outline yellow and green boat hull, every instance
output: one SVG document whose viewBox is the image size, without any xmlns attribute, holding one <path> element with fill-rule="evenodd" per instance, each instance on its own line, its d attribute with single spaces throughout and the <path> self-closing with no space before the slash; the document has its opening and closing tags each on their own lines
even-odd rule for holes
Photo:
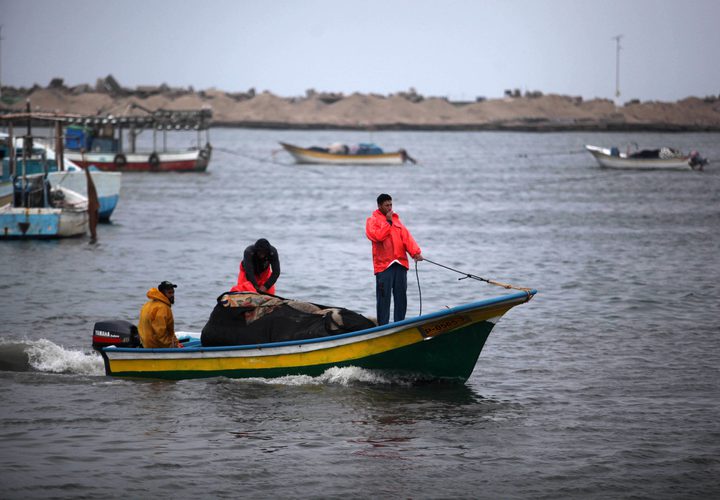
<svg viewBox="0 0 720 500">
<path fill-rule="evenodd" d="M 294 159 L 299 164 L 342 165 L 401 165 L 405 163 L 407 159 L 406 154 L 402 151 L 372 154 L 340 154 L 325 152 L 304 148 L 280 142 L 283 147 Z"/>
<path fill-rule="evenodd" d="M 307 340 L 266 344 L 220 347 L 190 346 L 176 349 L 152 349 L 107 347 L 100 351 L 104 359 L 107 374 L 116 377 L 167 379 L 187 379 L 223 376 L 233 378 L 261 377 L 270 378 L 293 375 L 318 376 L 331 367 L 357 367 L 421 379 L 442 379 L 465 381 L 470 375 L 494 325 L 510 308 L 529 300 L 536 293 L 532 290 L 478 302 L 382 326 L 356 332 Z"/>
</svg>

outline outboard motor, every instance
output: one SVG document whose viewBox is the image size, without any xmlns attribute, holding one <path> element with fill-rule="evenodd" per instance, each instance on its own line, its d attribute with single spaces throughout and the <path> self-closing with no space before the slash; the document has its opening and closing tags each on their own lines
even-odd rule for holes
<svg viewBox="0 0 720 500">
<path fill-rule="evenodd" d="M 690 165 L 692 169 L 697 170 L 703 170 L 704 165 L 708 164 L 708 159 L 704 158 L 696 151 L 692 151 L 690 157 L 689 165 Z"/>
<path fill-rule="evenodd" d="M 95 350 L 99 350 L 104 347 L 112 346 L 121 347 L 141 347 L 141 344 L 138 330 L 136 326 L 128 321 L 120 320 L 110 320 L 106 321 L 95 322 L 92 340 L 92 346 Z"/>
</svg>

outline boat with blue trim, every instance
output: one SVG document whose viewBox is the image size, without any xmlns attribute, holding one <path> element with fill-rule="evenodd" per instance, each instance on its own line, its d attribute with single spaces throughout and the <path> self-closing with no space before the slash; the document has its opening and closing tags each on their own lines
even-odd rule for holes
<svg viewBox="0 0 720 500">
<path fill-rule="evenodd" d="M 61 138 L 49 137 L 41 137 L 28 131 L 24 136 L 13 137 L 11 133 L 0 132 L 0 158 L 2 169 L 0 176 L 0 206 L 10 203 L 13 189 L 13 179 L 23 175 L 35 175 L 44 174 L 52 187 L 69 189 L 87 198 L 87 178 L 84 170 L 63 154 Z M 98 201 L 98 216 L 100 221 L 108 221 L 118 204 L 121 188 L 122 172 L 102 172 L 96 167 L 89 164 L 88 168 L 96 190 Z M 12 124 L 20 122 L 41 122 L 53 121 L 60 123 L 67 119 L 66 115 L 27 112 L 0 116 L 0 125 L 8 126 L 8 131 L 12 130 Z M 60 128 L 56 128 L 55 133 L 61 134 Z M 61 146 L 57 154 L 55 146 Z M 31 137 L 30 142 L 26 137 Z"/>
<path fill-rule="evenodd" d="M 87 169 L 91 176 L 97 192 L 99 222 L 109 222 L 112 214 L 116 208 L 119 201 L 122 178 L 122 172 L 104 172 L 91 165 Z M 87 181 L 84 169 L 66 159 L 65 170 L 48 172 L 48 180 L 53 187 L 64 187 L 77 192 L 83 196 L 87 197 Z"/>
<path fill-rule="evenodd" d="M 92 189 L 91 199 L 66 187 L 60 186 L 52 186 L 48 178 L 50 163 L 46 148 L 39 146 L 31 130 L 32 121 L 38 117 L 30 112 L 28 103 L 28 113 L 0 116 L 0 124 L 8 125 L 8 133 L 0 144 L 0 155 L 2 162 L 0 193 L 0 240 L 17 239 L 35 239 L 77 237 L 85 234 L 90 230 L 91 236 L 95 239 L 97 197 L 89 175 L 84 173 L 86 182 Z M 27 126 L 26 134 L 16 141 L 13 136 L 13 121 L 21 118 Z M 60 119 L 53 115 L 42 118 L 54 124 L 56 136 L 59 141 Z M 62 160 L 57 160 L 56 164 L 63 165 Z"/>
<path fill-rule="evenodd" d="M 315 146 L 308 148 L 299 147 L 288 143 L 280 142 L 281 146 L 292 156 L 296 163 L 301 164 L 342 165 L 401 165 L 408 161 L 414 164 L 417 162 L 403 149 L 392 152 L 386 152 L 374 144 L 370 143 L 349 146 L 344 144 L 336 143 L 331 145 L 326 148 Z"/>
<path fill-rule="evenodd" d="M 355 331 L 332 334 L 314 338 L 295 335 L 294 340 L 263 342 L 254 341 L 243 345 L 204 345 L 205 329 L 202 337 L 192 336 L 180 338 L 183 348 L 147 349 L 140 347 L 136 328 L 130 322 L 116 321 L 96 323 L 93 335 L 93 347 L 102 355 L 107 376 L 175 380 L 214 377 L 244 378 L 253 377 L 271 378 L 294 375 L 318 376 L 331 367 L 357 367 L 407 377 L 413 380 L 442 380 L 464 382 L 469 378 L 491 331 L 500 318 L 512 308 L 529 301 L 536 293 L 536 289 L 522 291 L 479 301 L 381 326 L 372 326 Z M 218 298 L 219 307 L 232 296 L 228 293 Z"/>
</svg>

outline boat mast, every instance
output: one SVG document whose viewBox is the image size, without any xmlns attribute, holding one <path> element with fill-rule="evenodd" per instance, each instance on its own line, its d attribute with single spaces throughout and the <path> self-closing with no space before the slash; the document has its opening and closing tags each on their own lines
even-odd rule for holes
<svg viewBox="0 0 720 500">
<path fill-rule="evenodd" d="M 0 25 L 0 100 L 2 97 L 2 81 L 1 70 L 2 50 L 2 25 Z"/>
<path fill-rule="evenodd" d="M 12 181 L 13 185 L 13 191 L 15 184 L 15 179 L 17 172 L 16 153 L 13 124 L 11 120 L 8 124 L 8 136 L 9 158 L 9 169 L 10 177 Z"/>
<path fill-rule="evenodd" d="M 29 193 L 27 193 L 28 188 L 27 171 L 27 162 L 31 154 L 33 147 L 31 127 L 31 109 L 30 100 L 26 99 L 26 113 L 27 117 L 26 126 L 27 127 L 26 134 L 23 139 L 22 171 L 22 191 L 23 207 L 28 208 L 29 206 Z"/>
<path fill-rule="evenodd" d="M 63 145 L 62 126 L 60 121 L 55 121 L 55 155 L 57 166 L 58 171 L 64 171 L 64 152 Z"/>
</svg>

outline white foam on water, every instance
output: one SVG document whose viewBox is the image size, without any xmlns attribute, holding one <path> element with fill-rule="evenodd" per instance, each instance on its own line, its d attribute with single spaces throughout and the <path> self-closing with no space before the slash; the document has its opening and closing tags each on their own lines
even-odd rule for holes
<svg viewBox="0 0 720 500">
<path fill-rule="evenodd" d="M 291 386 L 314 385 L 335 385 L 348 386 L 356 383 L 386 385 L 411 385 L 411 380 L 394 377 L 358 367 L 331 367 L 320 375 L 315 377 L 304 375 L 297 375 L 272 378 L 257 378 L 233 379 L 233 381 L 240 382 L 249 382 L 262 383 L 270 385 L 286 385 Z"/>
<path fill-rule="evenodd" d="M 39 339 L 41 340 L 27 342 L 26 354 L 28 355 L 30 366 L 37 371 L 55 373 L 64 373 L 86 375 L 101 376 L 105 374 L 104 364 L 101 357 L 94 353 L 88 353 L 80 351 L 66 349 L 46 339 Z"/>
<path fill-rule="evenodd" d="M 41 372 L 101 376 L 105 375 L 104 363 L 99 355 L 65 348 L 47 339 L 23 342 L 30 367 L 34 370 Z M 273 378 L 253 378 L 231 379 L 236 382 L 249 382 L 273 385 L 301 386 L 310 385 L 333 385 L 348 386 L 359 383 L 377 385 L 412 385 L 413 380 L 406 378 L 386 374 L 358 367 L 331 367 L 318 376 L 296 375 Z"/>
</svg>

